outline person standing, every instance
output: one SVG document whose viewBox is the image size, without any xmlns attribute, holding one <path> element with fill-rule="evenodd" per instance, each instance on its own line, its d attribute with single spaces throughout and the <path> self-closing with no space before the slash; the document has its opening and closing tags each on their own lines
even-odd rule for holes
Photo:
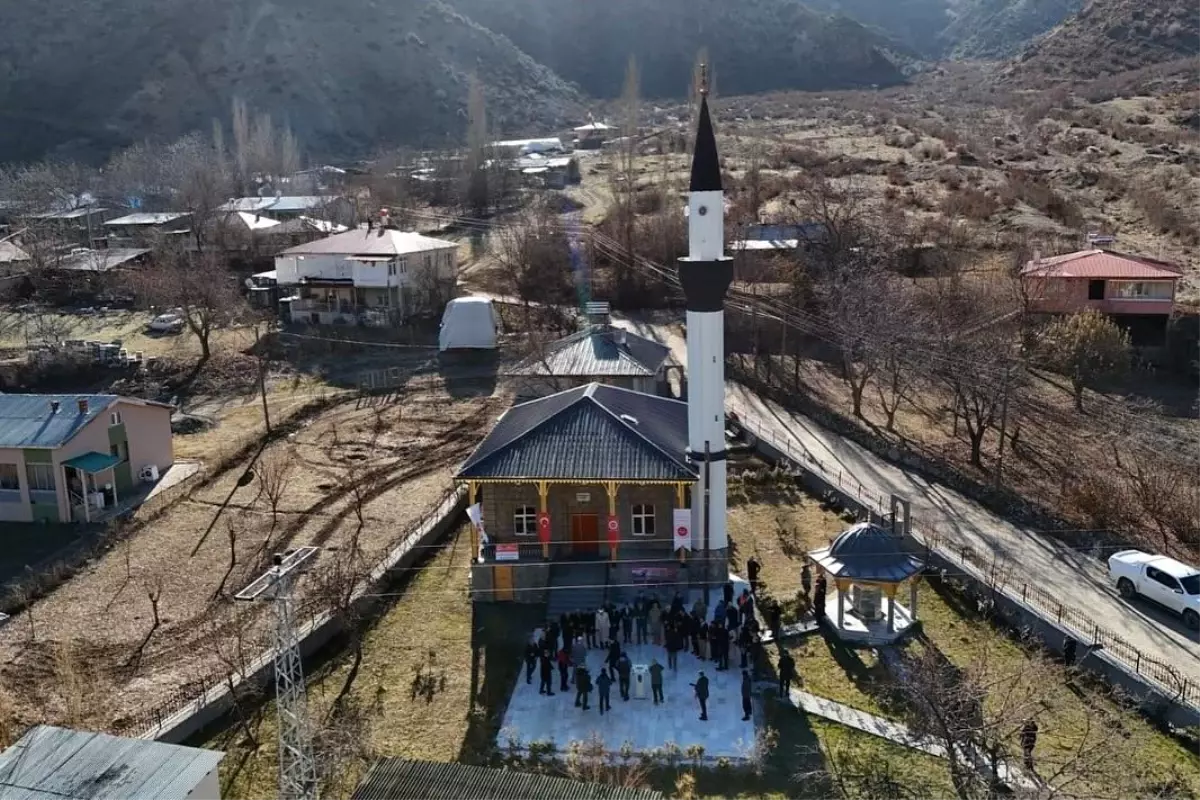
<svg viewBox="0 0 1200 800">
<path fill-rule="evenodd" d="M 750 587 L 750 592 L 757 596 L 757 590 L 758 582 L 761 566 L 759 562 L 755 556 L 751 556 L 747 563 L 747 569 Z"/>
<path fill-rule="evenodd" d="M 571 624 L 572 620 L 571 616 L 564 613 L 560 617 L 560 629 L 562 637 L 562 647 L 569 651 L 574 641 L 574 636 L 575 632 Z"/>
<path fill-rule="evenodd" d="M 583 612 L 582 617 L 583 628 L 586 636 L 586 645 L 590 648 L 594 648 L 598 646 L 597 637 L 597 633 L 598 621 L 596 612 L 593 610 Z"/>
<path fill-rule="evenodd" d="M 623 701 L 628 701 L 630 698 L 630 689 L 632 664 L 627 654 L 623 650 L 617 663 L 617 670 L 619 689 Z"/>
<path fill-rule="evenodd" d="M 589 698 L 592 697 L 592 675 L 588 674 L 588 667 L 580 667 L 575 670 L 575 705 L 580 704 L 580 698 L 583 698 L 583 710 L 587 711 L 590 707 L 588 703 Z"/>
<path fill-rule="evenodd" d="M 680 635 L 677 626 L 672 622 L 667 624 L 665 631 L 665 645 L 667 652 L 668 667 L 673 671 L 677 671 L 677 665 L 678 661 L 677 656 L 680 645 L 679 641 Z"/>
<path fill-rule="evenodd" d="M 615 637 L 610 641 L 606 664 L 615 671 L 617 663 L 620 659 L 621 649 Z"/>
<path fill-rule="evenodd" d="M 567 649 L 565 646 L 557 653 L 557 662 L 560 678 L 560 692 L 568 692 L 568 675 L 570 663 L 570 657 Z"/>
<path fill-rule="evenodd" d="M 553 675 L 553 663 L 550 649 L 546 648 L 540 654 L 540 675 L 539 694 L 553 696 L 554 692 L 552 687 Z"/>
<path fill-rule="evenodd" d="M 609 674 L 608 670 L 602 668 L 596 680 L 596 686 L 598 694 L 599 706 L 599 711 L 600 715 L 604 714 L 606 710 L 611 711 L 610 691 L 612 680 Z"/>
<path fill-rule="evenodd" d="M 815 588 L 813 604 L 816 619 L 820 621 L 824 618 L 825 613 L 827 582 L 823 573 L 817 577 L 815 584 Z"/>
<path fill-rule="evenodd" d="M 587 655 L 587 648 L 584 641 L 584 637 L 580 636 L 575 640 L 571 654 L 571 660 L 577 666 L 586 665 Z"/>
<path fill-rule="evenodd" d="M 747 660 L 750 654 L 752 644 L 753 630 L 751 625 L 744 625 L 740 630 L 738 636 L 738 644 L 740 659 L 740 666 L 744 671 L 747 667 Z"/>
<path fill-rule="evenodd" d="M 748 590 L 743 590 L 742 595 L 742 599 L 739 603 L 739 611 L 742 624 L 745 624 L 747 620 L 755 616 L 755 596 Z"/>
<path fill-rule="evenodd" d="M 700 619 L 694 613 L 687 618 L 687 628 L 693 655 L 699 658 L 700 654 L 699 634 L 700 628 Z"/>
<path fill-rule="evenodd" d="M 663 676 L 664 668 L 656 659 L 652 658 L 650 668 L 649 668 L 653 701 L 654 706 L 664 702 L 663 691 Z"/>
<path fill-rule="evenodd" d="M 595 625 L 595 632 L 598 639 L 598 644 L 592 644 L 591 646 L 606 647 L 609 640 L 610 628 L 611 623 L 607 612 L 602 608 L 594 613 Z"/>
<path fill-rule="evenodd" d="M 527 684 L 532 684 L 532 679 L 533 673 L 537 665 L 539 654 L 539 649 L 536 643 L 531 640 L 527 645 L 525 651 L 525 675 Z"/>
<path fill-rule="evenodd" d="M 1020 740 L 1023 752 L 1025 768 L 1031 772 L 1035 769 L 1033 755 L 1038 736 L 1038 726 L 1036 722 L 1033 718 L 1029 718 L 1025 722 L 1020 731 Z"/>
<path fill-rule="evenodd" d="M 651 606 L 648 613 L 648 620 L 652 641 L 654 645 L 663 645 L 663 633 L 662 610 L 656 600 Z"/>
<path fill-rule="evenodd" d="M 623 643 L 627 645 L 632 643 L 633 619 L 633 611 L 631 607 L 627 606 L 623 609 L 621 623 L 622 635 Z"/>
<path fill-rule="evenodd" d="M 649 607 L 647 602 L 643 595 L 639 594 L 638 598 L 635 604 L 636 628 L 637 644 L 644 644 L 649 641 L 648 620 Z"/>
<path fill-rule="evenodd" d="M 723 627 L 719 621 L 714 621 L 709 627 L 709 646 L 711 655 L 711 659 L 715 662 L 715 667 L 718 671 L 720 667 L 721 652 L 720 641 L 724 635 Z"/>
<path fill-rule="evenodd" d="M 724 621 L 725 627 L 729 630 L 735 630 L 739 623 L 739 612 L 736 604 L 731 603 L 726 605 L 726 617 Z"/>
<path fill-rule="evenodd" d="M 709 689 L 708 680 L 703 671 L 700 671 L 697 681 L 691 685 L 694 687 L 694 692 L 699 704 L 700 710 L 700 721 L 707 721 L 707 702 L 709 695 Z"/>
<path fill-rule="evenodd" d="M 722 594 L 723 604 L 727 607 L 733 603 L 734 597 L 734 587 L 732 582 L 728 581 L 723 586 Z"/>
<path fill-rule="evenodd" d="M 743 716 L 742 721 L 749 721 L 752 713 L 752 684 L 750 674 L 746 669 L 742 671 L 741 693 Z"/>
<path fill-rule="evenodd" d="M 796 668 L 794 659 L 789 651 L 783 649 L 779 663 L 779 698 L 786 698 L 790 696 L 791 683 L 796 678 Z"/>
<path fill-rule="evenodd" d="M 777 600 L 771 603 L 769 618 L 769 624 L 773 639 L 778 642 L 781 634 L 782 622 L 782 606 Z"/>
<path fill-rule="evenodd" d="M 807 560 L 803 564 L 801 572 L 801 582 L 803 595 L 806 601 L 811 600 L 811 592 L 813 579 L 811 566 Z"/>
</svg>

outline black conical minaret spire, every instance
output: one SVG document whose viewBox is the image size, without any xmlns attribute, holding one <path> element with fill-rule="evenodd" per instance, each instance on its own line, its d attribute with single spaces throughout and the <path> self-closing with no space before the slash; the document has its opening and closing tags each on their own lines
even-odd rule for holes
<svg viewBox="0 0 1200 800">
<path fill-rule="evenodd" d="M 691 172 L 690 192 L 723 191 L 719 161 L 713 128 L 707 100 L 708 91 L 706 66 L 702 66 L 700 93 L 701 93 L 701 106 Z"/>
</svg>

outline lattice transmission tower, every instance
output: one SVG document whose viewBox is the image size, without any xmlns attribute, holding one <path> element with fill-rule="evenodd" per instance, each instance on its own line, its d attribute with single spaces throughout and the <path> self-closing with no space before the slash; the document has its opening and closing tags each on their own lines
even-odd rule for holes
<svg viewBox="0 0 1200 800">
<path fill-rule="evenodd" d="M 234 599 L 250 601 L 268 597 L 272 598 L 275 617 L 274 640 L 274 664 L 276 699 L 278 718 L 279 779 L 279 797 L 283 800 L 317 800 L 316 768 L 307 708 L 307 695 L 297 633 L 292 587 L 301 567 L 317 553 L 316 547 L 302 547 L 286 555 L 275 554 L 273 567 L 236 595 Z"/>
</svg>

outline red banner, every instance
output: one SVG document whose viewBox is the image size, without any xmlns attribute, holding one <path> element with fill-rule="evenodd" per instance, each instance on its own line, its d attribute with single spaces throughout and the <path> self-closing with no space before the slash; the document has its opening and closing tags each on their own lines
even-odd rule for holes
<svg viewBox="0 0 1200 800">
<path fill-rule="evenodd" d="M 619 519 L 617 515 L 610 515 L 607 518 L 607 537 L 610 547 L 617 547 L 620 540 Z"/>
<path fill-rule="evenodd" d="M 540 542 L 544 544 L 551 542 L 551 530 L 550 517 L 548 512 L 539 512 L 537 517 L 538 529 L 538 537 Z"/>
</svg>

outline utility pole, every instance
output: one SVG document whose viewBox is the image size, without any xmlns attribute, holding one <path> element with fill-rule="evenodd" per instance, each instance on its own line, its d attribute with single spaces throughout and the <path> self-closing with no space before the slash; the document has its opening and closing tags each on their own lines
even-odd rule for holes
<svg viewBox="0 0 1200 800">
<path fill-rule="evenodd" d="M 307 698 L 296 626 L 292 588 L 301 567 L 317 554 L 319 548 L 306 546 L 285 555 L 275 554 L 272 568 L 235 596 L 235 600 L 252 601 L 265 596 L 273 597 L 275 614 L 274 647 L 274 662 L 276 701 L 278 715 L 279 793 L 280 800 L 317 800 L 316 770 L 307 707 Z"/>
<path fill-rule="evenodd" d="M 268 406 L 265 380 L 267 368 L 265 355 L 263 354 L 261 340 L 260 332 L 257 325 L 255 327 L 256 345 L 255 349 L 258 355 L 259 367 L 259 386 L 261 398 L 266 435 L 270 437 L 271 431 L 271 425 Z"/>
</svg>

